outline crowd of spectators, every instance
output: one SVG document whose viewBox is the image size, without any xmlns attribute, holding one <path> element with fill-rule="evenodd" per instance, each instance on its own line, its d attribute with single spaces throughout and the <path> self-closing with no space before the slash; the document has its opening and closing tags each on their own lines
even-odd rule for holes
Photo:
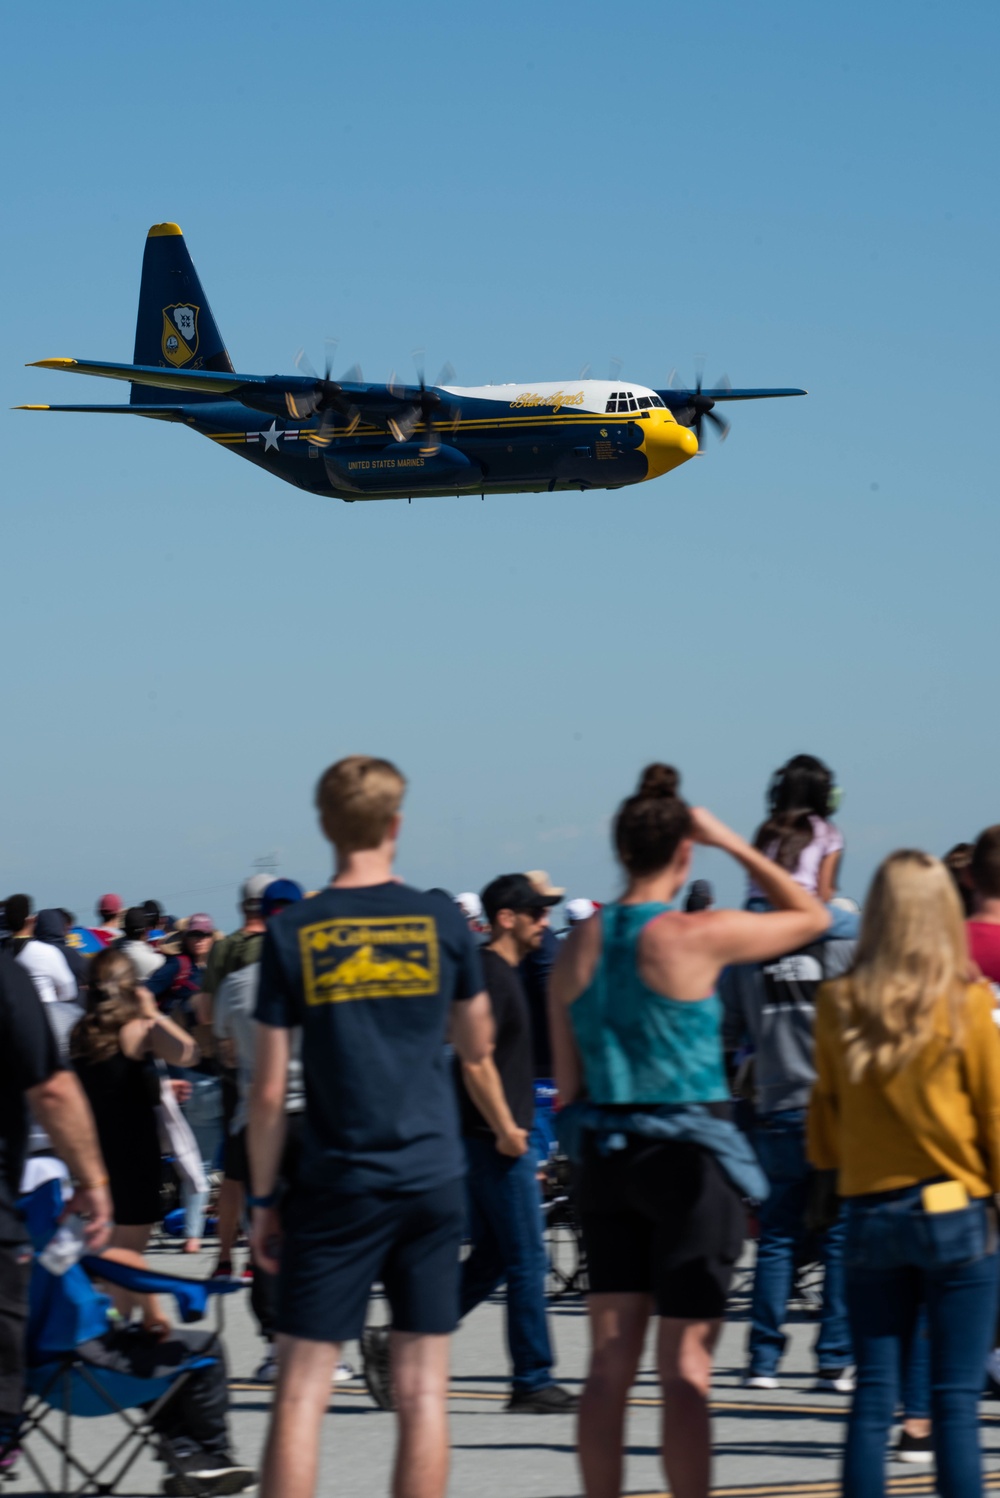
<svg viewBox="0 0 1000 1498">
<path fill-rule="evenodd" d="M 593 1354 L 580 1412 L 580 1460 L 588 1498 L 620 1492 L 625 1410 L 651 1315 L 657 1317 L 667 1473 L 676 1498 L 704 1498 L 710 1482 L 709 1378 L 735 1266 L 751 1231 L 756 1240 L 745 1383 L 761 1393 L 779 1389 L 790 1304 L 805 1264 L 823 1267 L 815 1355 L 818 1390 L 854 1394 L 843 1473 L 848 1494 L 881 1494 L 888 1431 L 901 1410 L 896 1458 L 937 1464 L 949 1494 L 969 1498 L 979 1490 L 975 1403 L 987 1372 L 1000 1384 L 1000 1350 L 992 1351 L 998 1289 L 997 1226 L 990 1199 L 1000 1188 L 1000 825 L 936 858 L 919 851 L 895 852 L 881 865 L 862 909 L 838 889 L 844 849 L 835 776 L 819 758 L 797 754 L 769 782 L 764 819 L 749 841 L 682 799 L 676 770 L 652 764 L 614 819 L 623 893 L 608 903 L 571 897 L 541 869 L 498 876 L 481 892 L 412 891 L 392 873 L 404 781 L 391 764 L 355 756 L 325 773 L 316 801 L 337 861 L 331 886 L 308 894 L 292 880 L 255 874 L 239 888 L 239 926 L 225 936 L 205 911 L 176 920 L 156 901 L 100 896 L 93 927 L 15 893 L 2 906 L 4 1005 L 31 989 L 48 1021 L 42 1038 L 36 1024 L 12 1075 L 32 1108 L 23 1141 L 8 1099 L 0 1205 L 15 1245 L 16 1197 L 54 1169 L 76 1186 L 93 1244 L 138 1263 L 176 1194 L 183 1251 L 217 1243 L 212 1275 L 248 1278 L 265 1349 L 256 1377 L 279 1385 L 263 1492 L 293 1498 L 313 1491 L 318 1387 L 355 1376 L 341 1348 L 358 1339 L 371 1395 L 400 1416 L 400 1474 L 423 1439 L 408 1387 L 445 1387 L 446 1367 L 430 1346 L 500 1286 L 506 1286 L 511 1411 L 558 1415 L 577 1409 L 577 1395 L 557 1382 L 547 1317 L 538 1165 L 559 1150 L 574 1163 L 574 1204 L 586 1252 Z M 195 1408 L 188 1465 L 212 1491 L 234 1491 L 255 1475 L 231 1457 L 223 1421 L 204 1433 Z M 724 910 L 690 865 L 697 844 L 723 850 L 746 874 L 741 908 Z M 117 1316 L 162 1337 L 162 1310 L 152 1298 L 112 1288 Z M 16 1376 L 0 1384 L 0 1448 L 14 1451 Z M 373 1280 L 388 1290 L 394 1332 L 363 1324 Z M 417 1498 L 438 1493 L 446 1454 L 437 1436 Z M 89 1122 L 69 1147 L 61 1109 Z M 252 1223 L 255 1263 L 235 1256 Z M 315 1345 L 330 1350 L 318 1381 Z M 458 1275 L 462 1231 L 472 1244 Z"/>
</svg>

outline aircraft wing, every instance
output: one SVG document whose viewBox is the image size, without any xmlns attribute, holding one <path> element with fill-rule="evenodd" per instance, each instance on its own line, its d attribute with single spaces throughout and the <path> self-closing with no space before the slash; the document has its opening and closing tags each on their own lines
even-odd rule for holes
<svg viewBox="0 0 1000 1498">
<path fill-rule="evenodd" d="M 737 389 L 726 387 L 716 389 L 706 387 L 699 390 L 676 388 L 656 391 L 669 404 L 673 401 L 679 404 L 697 397 L 715 402 L 803 396 L 807 394 L 806 390 L 798 388 L 757 388 Z"/>
<path fill-rule="evenodd" d="M 11 408 L 18 410 L 36 410 L 68 412 L 118 414 L 128 414 L 169 421 L 181 422 L 186 417 L 183 406 L 152 405 L 70 405 L 24 404 Z"/>
<path fill-rule="evenodd" d="M 37 367 L 122 380 L 144 385 L 174 390 L 231 395 L 243 386 L 268 384 L 267 377 L 221 372 L 173 369 L 168 367 L 144 366 L 79 360 L 68 358 L 57 358 L 31 362 L 27 367 Z M 299 383 L 310 388 L 313 382 L 300 377 L 290 377 L 286 384 Z"/>
<path fill-rule="evenodd" d="M 249 375 L 226 371 L 195 370 L 59 358 L 36 361 L 27 366 L 102 377 L 178 392 L 216 395 L 234 400 L 252 409 L 283 415 L 293 410 L 297 399 L 306 410 L 320 383 L 317 378 L 298 375 Z M 383 426 L 391 416 L 421 400 L 419 387 L 392 387 L 354 382 L 336 382 L 336 388 L 347 402 L 368 419 Z"/>
</svg>

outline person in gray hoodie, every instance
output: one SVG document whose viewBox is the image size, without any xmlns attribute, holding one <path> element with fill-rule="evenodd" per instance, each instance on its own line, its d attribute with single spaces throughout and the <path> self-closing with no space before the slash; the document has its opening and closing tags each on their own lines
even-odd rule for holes
<svg viewBox="0 0 1000 1498">
<path fill-rule="evenodd" d="M 787 1341 L 783 1328 L 796 1271 L 808 1249 L 807 1204 L 815 1175 L 805 1156 L 805 1116 L 815 1077 L 814 1056 L 815 997 L 821 982 L 842 975 L 852 964 L 857 939 L 849 937 L 827 938 L 766 963 L 735 966 L 724 971 L 719 988 L 724 1007 L 724 1045 L 731 1055 L 746 1047 L 752 1052 L 753 1144 L 772 1191 L 759 1210 L 759 1233 L 753 1290 L 746 1385 L 758 1389 L 778 1389 L 777 1368 Z M 854 1386 L 849 1367 L 853 1361 L 844 1294 L 843 1248 L 844 1226 L 840 1218 L 814 1245 L 824 1265 L 822 1313 L 815 1349 L 819 1389 L 847 1392 Z"/>
</svg>

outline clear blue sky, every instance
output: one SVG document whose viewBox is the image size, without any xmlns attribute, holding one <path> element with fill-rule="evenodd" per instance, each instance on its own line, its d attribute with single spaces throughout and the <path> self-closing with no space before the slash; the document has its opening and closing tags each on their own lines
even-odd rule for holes
<svg viewBox="0 0 1000 1498">
<path fill-rule="evenodd" d="M 277 851 L 282 870 L 311 884 L 328 871 L 309 803 L 317 771 L 346 751 L 385 753 L 412 779 L 402 869 L 415 883 L 477 888 L 499 870 L 543 865 L 578 895 L 614 892 L 606 821 L 645 760 L 675 761 L 691 796 L 751 832 L 770 770 L 799 749 L 827 757 L 844 787 L 845 888 L 860 895 L 877 858 L 900 843 L 942 849 L 1000 817 L 995 639 L 998 583 L 996 70 L 1000 15 L 995 3 L 717 3 L 708 8 L 534 4 L 209 7 L 183 2 L 169 7 L 97 3 L 4 9 L 3 401 L 120 401 L 123 387 L 21 368 L 47 355 L 130 358 L 144 234 L 159 219 L 180 222 L 238 370 L 287 371 L 300 344 L 320 363 L 326 334 L 341 337 L 338 361 L 381 379 L 423 344 L 431 374 L 449 358 L 463 383 L 603 374 L 616 356 L 631 379 L 656 385 L 706 353 L 708 378 L 809 388 L 808 399 L 735 408 L 730 440 L 674 474 L 629 491 L 351 505 L 309 498 L 181 429 L 138 421 L 2 411 L 0 628 L 6 645 L 0 747 L 0 885 L 87 912 L 105 888 L 231 919 L 234 887 L 258 856 Z M 734 897 L 741 885 L 707 855 L 700 865 Z"/>
</svg>

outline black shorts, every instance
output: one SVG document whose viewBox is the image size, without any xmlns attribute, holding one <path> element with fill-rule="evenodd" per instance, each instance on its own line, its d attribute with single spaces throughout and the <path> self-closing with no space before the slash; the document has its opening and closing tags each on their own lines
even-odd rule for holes
<svg viewBox="0 0 1000 1498">
<path fill-rule="evenodd" d="M 460 1266 L 459 1258 L 465 1225 L 465 1181 L 460 1178 L 422 1193 L 406 1194 L 381 1192 L 355 1197 L 315 1189 L 293 1188 L 282 1205 L 284 1235 L 278 1281 L 277 1331 L 296 1337 L 335 1344 L 359 1338 L 372 1286 L 381 1281 L 390 1305 L 394 1330 L 427 1335 L 452 1333 L 458 1322 Z"/>
<path fill-rule="evenodd" d="M 630 1135 L 626 1149 L 600 1156 L 591 1135 L 586 1141 L 578 1194 L 578 1207 L 587 1261 L 588 1282 L 591 1293 L 639 1293 L 653 1295 L 659 1316 L 703 1320 L 722 1318 L 732 1277 L 745 1237 L 745 1212 L 741 1198 L 712 1153 L 686 1141 L 654 1141 Z"/>
<path fill-rule="evenodd" d="M 162 1217 L 161 1185 L 163 1173 L 160 1154 L 150 1155 L 141 1165 L 133 1161 L 123 1168 L 116 1154 L 108 1164 L 114 1219 L 117 1225 L 152 1225 Z"/>
<path fill-rule="evenodd" d="M 224 1141 L 223 1148 L 223 1173 L 225 1178 L 246 1183 L 248 1176 L 244 1137 L 241 1145 L 233 1146 L 232 1142 L 236 1137 L 229 1132 L 239 1104 L 239 1093 L 236 1071 L 219 1066 L 220 1093 Z"/>
<path fill-rule="evenodd" d="M 246 1127 L 236 1134 L 226 1133 L 223 1149 L 223 1170 L 225 1179 L 245 1184 L 249 1184 L 249 1173 L 246 1143 Z"/>
</svg>

